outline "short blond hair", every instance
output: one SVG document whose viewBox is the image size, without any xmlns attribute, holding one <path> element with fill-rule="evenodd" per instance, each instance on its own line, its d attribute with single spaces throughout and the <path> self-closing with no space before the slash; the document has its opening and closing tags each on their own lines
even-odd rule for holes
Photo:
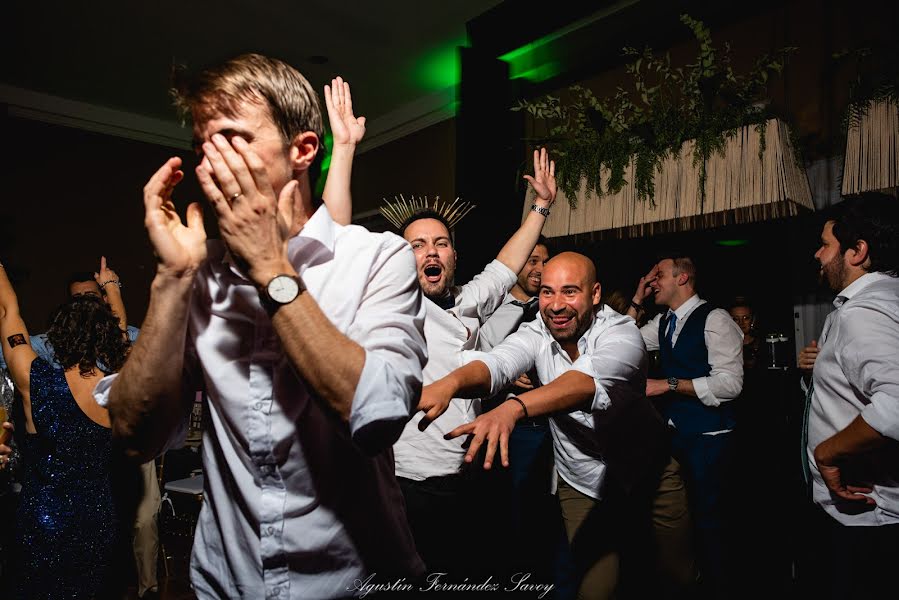
<svg viewBox="0 0 899 600">
<path fill-rule="evenodd" d="M 186 69 L 176 69 L 173 78 L 173 86 L 170 92 L 176 107 L 184 120 L 199 121 L 211 112 L 217 112 L 229 117 L 234 117 L 241 102 L 263 102 L 267 107 L 273 122 L 279 130 L 287 146 L 300 133 L 313 132 L 319 137 L 319 150 L 310 173 L 313 184 L 325 153 L 323 122 L 318 97 L 306 78 L 298 71 L 283 61 L 258 54 L 251 53 L 241 55 L 214 66 L 209 67 L 195 74 L 188 74 Z"/>
</svg>

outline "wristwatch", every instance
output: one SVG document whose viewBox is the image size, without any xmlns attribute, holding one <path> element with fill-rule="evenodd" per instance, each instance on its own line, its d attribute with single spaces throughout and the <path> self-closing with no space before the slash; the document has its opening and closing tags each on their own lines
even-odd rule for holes
<svg viewBox="0 0 899 600">
<path fill-rule="evenodd" d="M 667 380 L 669 390 L 673 392 L 677 390 L 678 382 L 679 384 L 679 379 L 678 379 L 674 377 L 669 377 Z"/>
<path fill-rule="evenodd" d="M 299 277 L 285 274 L 279 274 L 271 279 L 264 289 L 263 299 L 270 310 L 274 310 L 283 305 L 293 302 L 305 288 Z"/>
</svg>

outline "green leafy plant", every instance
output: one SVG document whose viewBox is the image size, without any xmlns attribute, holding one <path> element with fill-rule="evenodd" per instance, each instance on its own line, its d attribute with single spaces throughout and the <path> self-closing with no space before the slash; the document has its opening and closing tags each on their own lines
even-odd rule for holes
<svg viewBox="0 0 899 600">
<path fill-rule="evenodd" d="M 886 48 L 875 48 L 865 47 L 842 51 L 833 55 L 836 62 L 854 61 L 854 76 L 849 86 L 849 102 L 843 117 L 842 128 L 844 135 L 848 128 L 858 126 L 862 117 L 866 114 L 872 104 L 878 102 L 891 102 L 899 105 L 899 44 Z"/>
<path fill-rule="evenodd" d="M 686 140 L 694 140 L 693 162 L 699 169 L 701 194 L 705 194 L 706 162 L 715 152 L 722 153 L 727 140 L 742 126 L 755 126 L 761 135 L 761 154 L 764 150 L 764 125 L 770 116 L 764 92 L 770 77 L 782 73 L 787 55 L 796 48 L 788 47 L 760 57 L 748 74 L 737 74 L 732 67 L 730 46 L 725 43 L 720 50 L 713 44 L 711 31 L 700 21 L 683 14 L 680 21 L 691 29 L 699 47 L 696 57 L 689 65 L 673 66 L 669 54 L 658 55 L 648 48 L 641 51 L 626 46 L 623 54 L 634 59 L 625 68 L 633 83 L 631 90 L 619 86 L 611 97 L 600 99 L 590 89 L 577 85 L 569 87 L 564 99 L 550 95 L 532 100 L 521 100 L 511 110 L 529 112 L 536 120 L 546 122 L 548 134 L 529 141 L 550 146 L 557 157 L 559 184 L 573 206 L 584 178 L 588 189 L 600 195 L 618 193 L 626 184 L 625 171 L 630 161 L 634 161 L 634 185 L 639 198 L 654 201 L 654 174 L 666 157 L 678 153 Z M 600 178 L 600 170 L 604 167 L 610 171 L 604 189 Z"/>
</svg>

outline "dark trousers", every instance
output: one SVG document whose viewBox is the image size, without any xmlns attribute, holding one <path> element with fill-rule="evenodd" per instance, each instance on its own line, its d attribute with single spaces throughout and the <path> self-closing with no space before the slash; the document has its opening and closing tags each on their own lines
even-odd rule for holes
<svg viewBox="0 0 899 600">
<path fill-rule="evenodd" d="M 674 430 L 672 437 L 672 454 L 681 464 L 682 474 L 686 484 L 690 508 L 693 519 L 697 556 L 701 573 L 703 590 L 711 597 L 731 597 L 727 587 L 733 572 L 734 517 L 732 513 L 734 485 L 729 482 L 735 481 L 735 432 L 713 435 L 692 434 L 686 435 Z"/>
<path fill-rule="evenodd" d="M 815 507 L 811 517 L 810 546 L 812 563 L 809 569 L 803 571 L 803 587 L 806 594 L 819 600 L 859 598 L 876 598 L 891 595 L 896 586 L 896 557 L 899 552 L 899 524 L 879 526 L 847 526 L 841 524 L 819 507 Z"/>
<path fill-rule="evenodd" d="M 485 563 L 483 520 L 477 510 L 475 485 L 468 472 L 418 481 L 397 477 L 406 505 L 407 515 L 417 550 L 424 562 L 429 573 L 448 573 L 442 580 L 462 580 L 467 576 L 490 571 L 490 565 Z"/>
</svg>

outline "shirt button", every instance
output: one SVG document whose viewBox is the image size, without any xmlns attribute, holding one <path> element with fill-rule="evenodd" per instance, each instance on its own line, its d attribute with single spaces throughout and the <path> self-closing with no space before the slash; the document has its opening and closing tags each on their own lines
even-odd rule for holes
<svg viewBox="0 0 899 600">
<path fill-rule="evenodd" d="M 261 410 L 263 405 L 262 402 L 256 402 L 254 406 L 255 410 Z"/>
<path fill-rule="evenodd" d="M 266 531 L 268 535 L 273 535 L 274 531 L 274 527 L 269 526 Z M 276 587 L 275 589 L 277 589 Z"/>
<path fill-rule="evenodd" d="M 272 594 L 275 596 L 279 596 L 281 592 L 281 588 L 277 587 L 276 587 L 272 590 Z"/>
</svg>

